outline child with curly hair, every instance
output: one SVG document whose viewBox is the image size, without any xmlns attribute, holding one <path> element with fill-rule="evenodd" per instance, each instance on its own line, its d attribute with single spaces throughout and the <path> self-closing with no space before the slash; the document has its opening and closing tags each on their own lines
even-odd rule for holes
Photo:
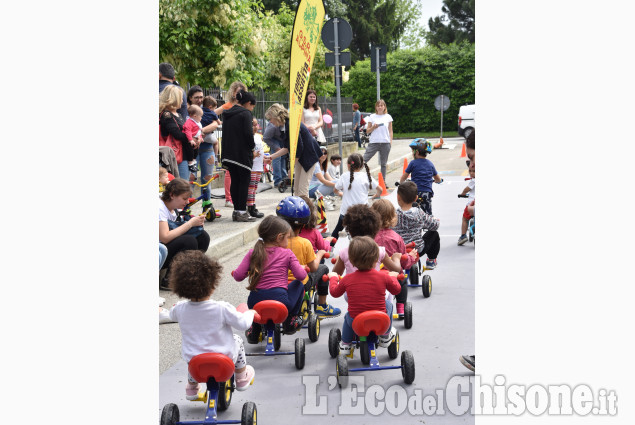
<svg viewBox="0 0 635 425">
<path fill-rule="evenodd" d="M 211 296 L 219 284 L 222 267 L 218 261 L 209 257 L 199 251 L 185 251 L 176 255 L 172 263 L 169 280 L 172 291 L 181 298 L 188 298 L 190 301 L 182 301 L 173 306 L 169 312 L 170 319 L 179 323 L 182 337 L 182 357 L 188 363 L 196 355 L 209 352 L 224 354 L 233 360 L 235 365 L 235 381 L 237 390 L 244 391 L 253 383 L 255 375 L 254 368 L 246 363 L 243 341 L 239 336 L 232 333 L 232 327 L 244 331 L 250 327 L 254 318 L 255 310 L 249 310 L 243 313 L 237 311 L 235 307 L 226 302 L 212 300 Z M 198 396 L 199 385 L 188 372 L 188 381 L 186 387 L 186 399 L 195 400 Z"/>
<path fill-rule="evenodd" d="M 381 196 L 382 191 L 376 180 L 371 177 L 369 167 L 364 161 L 362 156 L 356 152 L 348 156 L 347 163 L 348 171 L 342 174 L 342 175 L 335 185 L 335 190 L 342 191 L 342 203 L 340 209 L 340 216 L 337 224 L 331 235 L 335 238 L 339 238 L 339 233 L 343 228 L 343 220 L 344 216 L 350 207 L 357 204 L 368 204 L 368 192 L 372 189 L 376 189 L 376 199 Z M 361 171 L 363 166 L 366 172 Z"/>
<path fill-rule="evenodd" d="M 252 249 L 247 253 L 238 267 L 230 273 L 236 281 L 242 281 L 247 277 L 249 284 L 247 288 L 250 292 L 247 302 L 249 309 L 262 300 L 275 300 L 284 304 L 288 311 L 288 316 L 284 323 L 285 334 L 293 334 L 302 324 L 302 319 L 298 314 L 304 294 L 304 286 L 302 281 L 307 277 L 307 273 L 291 250 L 287 248 L 289 239 L 292 233 L 290 225 L 286 221 L 271 215 L 264 218 L 258 227 L 259 238 Z M 246 335 L 249 343 L 257 343 L 262 329 L 260 324 L 254 323 Z M 289 270 L 296 279 L 289 283 L 287 279 Z"/>
<path fill-rule="evenodd" d="M 382 199 L 374 202 L 371 207 L 380 216 L 381 222 L 381 227 L 374 239 L 377 244 L 384 247 L 387 255 L 394 259 L 399 261 L 402 270 L 409 270 L 417 260 L 416 251 L 407 252 L 403 238 L 393 230 L 391 228 L 397 224 L 397 216 L 396 211 L 392 203 L 386 199 Z M 404 317 L 404 306 L 407 300 L 408 290 L 408 286 L 403 283 L 401 291 L 396 297 L 396 308 L 400 318 Z"/>
<path fill-rule="evenodd" d="M 348 300 L 348 309 L 342 327 L 342 337 L 340 345 L 340 351 L 347 356 L 351 351 L 354 334 L 352 327 L 353 320 L 361 313 L 374 310 L 386 312 L 390 318 L 389 330 L 386 334 L 378 335 L 378 345 L 387 348 L 397 331 L 392 327 L 392 303 L 388 304 L 385 300 L 385 293 L 395 294 L 399 293 L 401 289 L 400 285 L 396 278 L 397 272 L 384 273 L 376 270 L 375 266 L 380 257 L 380 249 L 372 238 L 365 236 L 358 236 L 353 238 L 348 248 L 349 258 L 356 271 L 346 275 L 338 282 L 338 273 L 334 272 L 329 274 L 329 289 L 332 296 L 339 297 L 346 293 Z"/>
</svg>

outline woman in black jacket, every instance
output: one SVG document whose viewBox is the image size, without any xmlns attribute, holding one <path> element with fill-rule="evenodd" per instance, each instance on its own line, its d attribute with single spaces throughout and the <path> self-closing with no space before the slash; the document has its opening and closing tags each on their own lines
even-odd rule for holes
<svg viewBox="0 0 635 425">
<path fill-rule="evenodd" d="M 240 91 L 235 95 L 238 103 L 223 113 L 223 133 L 221 145 L 222 166 L 231 173 L 231 182 L 230 191 L 234 207 L 232 217 L 233 221 L 249 222 L 254 219 L 247 211 L 247 199 L 253 163 L 253 152 L 255 147 L 252 124 L 253 120 L 252 111 L 256 104 L 256 100 L 252 92 Z"/>
<path fill-rule="evenodd" d="M 159 123 L 161 136 L 166 140 L 169 135 L 178 143 L 180 142 L 182 146 L 182 159 L 178 164 L 179 177 L 191 181 L 196 179 L 196 175 L 188 166 L 188 159 L 193 159 L 196 144 L 189 141 L 183 130 L 184 118 L 176 111 L 181 107 L 183 92 L 179 86 L 173 85 L 168 85 L 160 95 L 159 104 L 160 119 Z"/>
</svg>

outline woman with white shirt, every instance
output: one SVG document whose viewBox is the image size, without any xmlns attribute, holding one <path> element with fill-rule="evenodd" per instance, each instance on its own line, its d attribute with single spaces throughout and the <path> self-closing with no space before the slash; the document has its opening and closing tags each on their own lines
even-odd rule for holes
<svg viewBox="0 0 635 425">
<path fill-rule="evenodd" d="M 326 140 L 322 130 L 324 124 L 321 109 L 318 105 L 316 92 L 311 89 L 307 90 L 302 118 L 302 122 L 306 125 L 313 137 L 317 140 L 320 145 L 326 145 Z"/>
<path fill-rule="evenodd" d="M 387 112 L 387 107 L 385 101 L 381 99 L 375 103 L 375 114 L 370 115 L 366 120 L 367 124 L 367 133 L 370 137 L 369 142 L 363 157 L 365 164 L 374 157 L 375 153 L 379 152 L 379 160 L 381 168 L 381 172 L 385 181 L 386 175 L 386 167 L 390 150 L 392 145 L 393 137 L 392 118 Z"/>
</svg>

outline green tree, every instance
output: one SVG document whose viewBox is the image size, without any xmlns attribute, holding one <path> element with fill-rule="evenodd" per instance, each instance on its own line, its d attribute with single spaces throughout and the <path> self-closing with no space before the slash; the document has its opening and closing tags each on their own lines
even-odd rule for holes
<svg viewBox="0 0 635 425">
<path fill-rule="evenodd" d="M 263 53 L 266 49 L 266 43 L 263 39 L 263 29 L 260 21 L 263 16 L 260 2 L 256 0 L 159 0 L 159 59 L 173 64 L 178 72 L 177 78 L 182 82 L 188 82 L 205 86 L 225 86 L 228 81 L 240 80 L 251 87 L 255 81 L 262 80 L 265 71 Z"/>
<path fill-rule="evenodd" d="M 444 114 L 444 129 L 456 128 L 458 111 L 460 105 L 474 103 L 475 99 L 475 57 L 473 44 L 465 42 L 458 44 L 454 43 L 440 47 L 430 46 L 415 50 L 400 50 L 388 53 L 389 72 L 381 75 L 381 97 L 386 101 L 389 112 L 394 120 L 393 126 L 395 132 L 439 131 L 441 115 L 434 107 L 434 100 L 438 95 L 443 94 L 450 97 L 451 103 L 450 107 Z M 362 111 L 373 112 L 376 99 L 376 75 L 370 71 L 370 59 L 357 62 L 350 70 L 349 81 L 342 86 L 342 96 L 351 96 L 359 104 Z"/>
<path fill-rule="evenodd" d="M 428 23 L 429 31 L 426 35 L 427 43 L 437 46 L 454 42 L 458 42 L 467 41 L 474 44 L 475 38 L 475 0 L 444 0 L 444 5 L 441 11 L 446 15 L 434 17 L 434 19 L 430 18 Z M 448 24 L 443 23 L 448 19 Z"/>
</svg>

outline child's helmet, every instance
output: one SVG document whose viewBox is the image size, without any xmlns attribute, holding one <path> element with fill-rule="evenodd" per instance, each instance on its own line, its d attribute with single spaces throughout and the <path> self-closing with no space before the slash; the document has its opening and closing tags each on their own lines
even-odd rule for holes
<svg viewBox="0 0 635 425">
<path fill-rule="evenodd" d="M 306 202 L 301 198 L 296 196 L 288 196 L 279 202 L 276 208 L 276 213 L 277 215 L 291 224 L 307 224 L 309 221 L 311 213 L 310 209 Z"/>
<path fill-rule="evenodd" d="M 425 155 L 432 152 L 432 144 L 427 139 L 423 138 L 415 138 L 409 145 L 410 148 L 419 152 L 421 155 Z"/>
</svg>

